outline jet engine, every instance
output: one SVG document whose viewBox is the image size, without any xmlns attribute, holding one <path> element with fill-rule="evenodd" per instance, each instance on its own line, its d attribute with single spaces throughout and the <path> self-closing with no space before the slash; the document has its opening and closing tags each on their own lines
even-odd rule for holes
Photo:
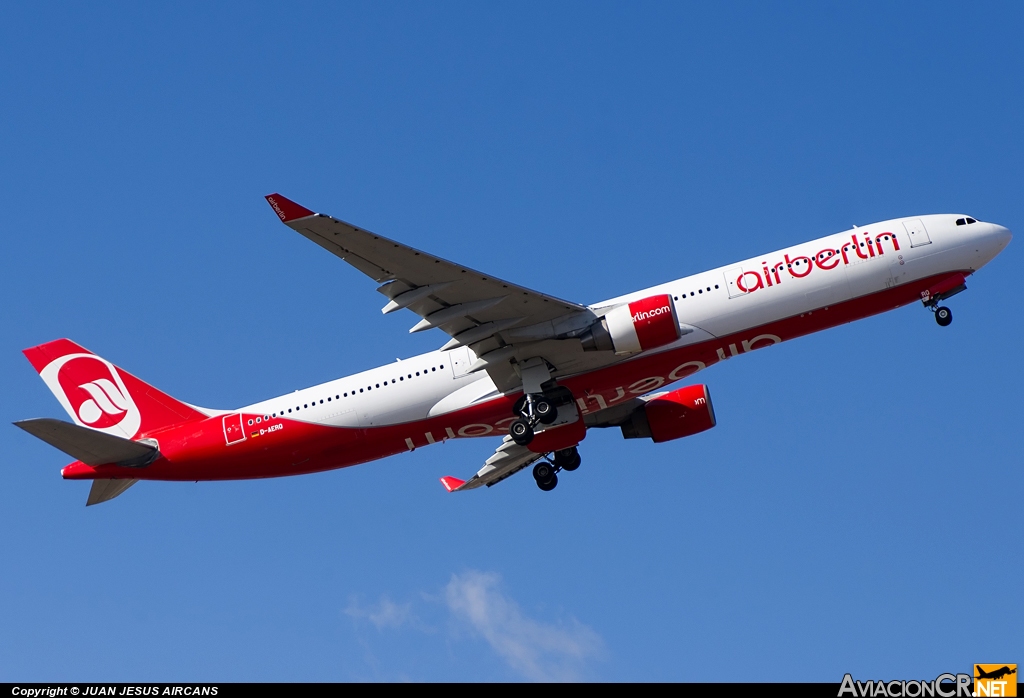
<svg viewBox="0 0 1024 698">
<path fill-rule="evenodd" d="M 633 412 L 621 426 L 624 438 L 651 438 L 656 444 L 696 434 L 707 430 L 717 425 L 707 385 L 692 385 L 654 397 Z"/>
<path fill-rule="evenodd" d="M 581 336 L 584 349 L 594 351 L 613 351 L 619 355 L 633 354 L 672 343 L 682 335 L 671 295 L 661 294 L 616 307 L 610 311 Z"/>
</svg>

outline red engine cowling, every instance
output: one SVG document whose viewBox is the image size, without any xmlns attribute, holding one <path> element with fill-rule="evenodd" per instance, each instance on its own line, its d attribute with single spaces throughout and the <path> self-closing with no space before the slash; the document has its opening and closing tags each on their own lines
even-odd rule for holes
<svg viewBox="0 0 1024 698">
<path fill-rule="evenodd" d="M 584 349 L 612 351 L 621 355 L 631 354 L 673 343 L 681 336 L 680 328 L 671 294 L 661 294 L 616 307 L 610 311 L 582 337 Z"/>
<path fill-rule="evenodd" d="M 624 438 L 651 438 L 656 444 L 696 434 L 707 430 L 717 425 L 707 385 L 695 385 L 682 388 L 660 396 L 655 397 L 633 412 L 629 420 L 621 426 Z"/>
</svg>

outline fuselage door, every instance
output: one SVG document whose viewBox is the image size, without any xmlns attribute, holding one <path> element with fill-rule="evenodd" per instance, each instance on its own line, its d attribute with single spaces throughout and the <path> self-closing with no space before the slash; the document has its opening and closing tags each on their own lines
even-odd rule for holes
<svg viewBox="0 0 1024 698">
<path fill-rule="evenodd" d="M 909 236 L 911 247 L 916 247 L 932 243 L 923 222 L 919 219 L 910 219 L 904 221 L 903 224 Z"/>
<path fill-rule="evenodd" d="M 245 440 L 246 436 L 242 422 L 243 416 L 240 414 L 232 414 L 223 416 L 223 428 L 226 444 L 231 445 Z"/>
<path fill-rule="evenodd" d="M 470 351 L 469 347 L 464 346 L 450 350 L 447 354 L 451 365 L 454 378 L 459 378 L 467 374 L 469 368 L 472 362 L 475 358 Z"/>
<path fill-rule="evenodd" d="M 746 295 L 746 291 L 742 290 L 741 282 L 744 272 L 742 267 L 735 267 L 724 272 L 724 279 L 728 292 L 728 297 L 731 298 Z"/>
</svg>

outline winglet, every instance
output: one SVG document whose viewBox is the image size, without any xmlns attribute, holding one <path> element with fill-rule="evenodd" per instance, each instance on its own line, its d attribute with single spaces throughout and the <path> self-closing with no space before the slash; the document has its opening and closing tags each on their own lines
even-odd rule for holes
<svg viewBox="0 0 1024 698">
<path fill-rule="evenodd" d="M 453 492 L 463 485 L 466 481 L 450 476 L 440 477 L 440 481 L 448 492 Z"/>
<path fill-rule="evenodd" d="M 296 203 L 277 193 L 275 193 L 265 197 L 275 212 L 283 222 L 287 223 L 297 219 L 308 217 L 314 215 L 314 212 Z"/>
</svg>

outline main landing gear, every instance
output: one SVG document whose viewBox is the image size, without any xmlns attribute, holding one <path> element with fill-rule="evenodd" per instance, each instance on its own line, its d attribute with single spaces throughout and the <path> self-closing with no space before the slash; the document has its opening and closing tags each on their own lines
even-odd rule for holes
<svg viewBox="0 0 1024 698">
<path fill-rule="evenodd" d="M 566 449 L 555 451 L 552 455 L 553 462 L 542 460 L 534 466 L 533 475 L 539 488 L 543 491 L 552 491 L 558 484 L 557 472 L 561 470 L 570 471 L 576 470 L 581 463 L 581 458 L 576 447 L 571 447 Z"/>
<path fill-rule="evenodd" d="M 538 424 L 548 425 L 557 421 L 558 409 L 553 401 L 541 394 L 527 394 L 519 400 L 513 409 L 518 418 L 510 424 L 509 433 L 514 442 L 521 446 L 527 446 L 535 436 L 535 429 Z M 573 447 L 557 450 L 550 454 L 547 459 L 539 461 L 533 468 L 533 474 L 539 488 L 544 491 L 551 491 L 557 486 L 558 480 L 557 473 L 561 471 L 574 472 L 582 463 L 577 447 Z M 555 397 L 557 401 L 562 397 Z"/>
<path fill-rule="evenodd" d="M 519 418 L 512 422 L 509 428 L 510 435 L 516 444 L 524 446 L 529 444 L 534 437 L 534 430 L 537 424 L 551 424 L 557 419 L 557 409 L 553 403 L 542 395 L 535 395 L 529 394 L 517 404 L 515 411 Z"/>
</svg>

